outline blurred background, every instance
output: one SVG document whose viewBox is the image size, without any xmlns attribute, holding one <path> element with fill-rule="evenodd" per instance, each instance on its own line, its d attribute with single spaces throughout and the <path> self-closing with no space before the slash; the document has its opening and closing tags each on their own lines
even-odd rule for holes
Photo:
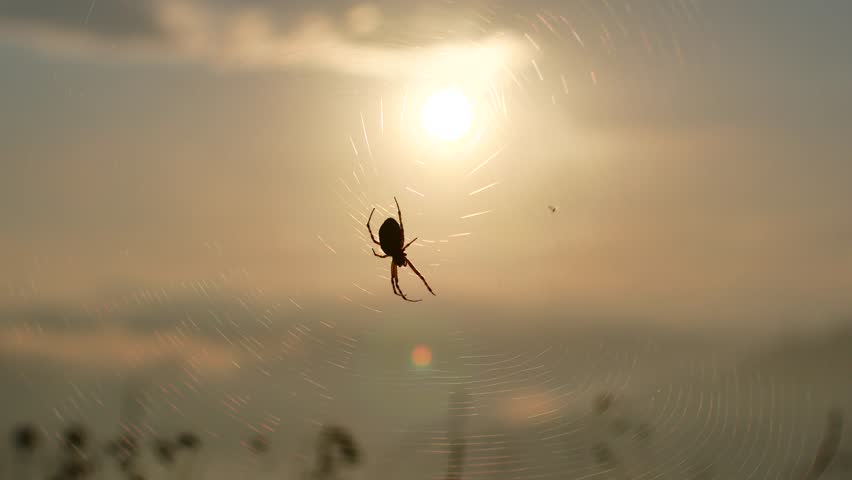
<svg viewBox="0 0 852 480">
<path fill-rule="evenodd" d="M 852 403 L 852 154 L 852 63 L 849 59 L 851 3 L 752 0 L 400 1 L 2 0 L 0 6 L 0 422 L 7 439 L 0 450 L 2 478 L 234 478 L 344 477 L 353 478 L 847 478 L 852 467 L 852 441 L 842 425 Z M 399 200 L 410 259 L 437 293 L 433 297 L 408 267 L 400 269 L 400 286 L 413 304 L 392 295 L 390 260 L 373 257 L 366 222 L 373 207 L 372 231 L 395 212 Z M 337 446 L 335 461 L 326 460 L 324 439 Z"/>
</svg>

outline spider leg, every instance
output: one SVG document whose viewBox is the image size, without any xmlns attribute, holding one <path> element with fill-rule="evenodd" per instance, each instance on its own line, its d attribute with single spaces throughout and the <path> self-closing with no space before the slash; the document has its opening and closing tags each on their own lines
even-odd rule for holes
<svg viewBox="0 0 852 480">
<path fill-rule="evenodd" d="M 404 229 L 402 217 L 400 208 L 397 200 L 395 196 L 394 198 L 397 208 L 400 227 L 400 233 L 401 241 L 404 242 Z"/>
<path fill-rule="evenodd" d="M 410 260 L 406 260 L 406 265 L 410 267 L 414 272 L 423 282 L 427 288 L 433 296 L 436 295 L 429 285 L 425 278 L 424 278 L 416 268 L 413 263 L 410 262 Z"/>
<path fill-rule="evenodd" d="M 419 238 L 417 237 L 416 237 L 410 241 L 405 245 L 403 246 L 402 250 L 403 252 L 413 243 Z"/>
<path fill-rule="evenodd" d="M 397 289 L 396 280 L 398 276 L 398 272 L 396 264 L 392 261 L 391 264 L 391 281 L 393 292 L 395 295 L 399 295 Z"/>
<path fill-rule="evenodd" d="M 414 303 L 422 301 L 422 299 L 410 299 L 402 292 L 401 287 L 397 285 L 398 295 L 404 299 L 406 301 Z M 398 277 L 397 279 L 397 283 L 398 285 Z"/>
<path fill-rule="evenodd" d="M 371 248 L 372 251 L 375 256 L 381 258 L 386 258 L 390 256 L 386 254 L 385 255 L 381 255 L 376 252 L 374 248 Z"/>
<path fill-rule="evenodd" d="M 375 211 L 374 207 L 369 217 L 366 225 L 370 234 L 372 241 L 377 245 L 381 245 L 379 241 L 376 240 L 374 235 L 371 229 L 370 222 L 371 224 L 371 219 Z"/>
<path fill-rule="evenodd" d="M 412 302 L 417 302 L 421 301 L 420 299 L 414 300 L 408 299 L 406 295 L 402 291 L 399 285 L 398 269 L 396 264 L 392 262 L 392 271 L 391 280 L 394 287 L 394 293 L 402 298 L 407 301 Z"/>
</svg>

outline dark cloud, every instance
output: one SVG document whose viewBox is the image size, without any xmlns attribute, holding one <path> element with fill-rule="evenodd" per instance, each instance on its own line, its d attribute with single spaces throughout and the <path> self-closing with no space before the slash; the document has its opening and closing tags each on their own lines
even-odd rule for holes
<svg viewBox="0 0 852 480">
<path fill-rule="evenodd" d="M 119 1 L 77 0 L 3 0 L 0 4 L 0 22 L 12 27 L 47 29 L 70 32 L 101 38 L 105 40 L 150 40 L 161 36 L 165 33 L 158 17 L 154 2 L 150 0 Z"/>
</svg>

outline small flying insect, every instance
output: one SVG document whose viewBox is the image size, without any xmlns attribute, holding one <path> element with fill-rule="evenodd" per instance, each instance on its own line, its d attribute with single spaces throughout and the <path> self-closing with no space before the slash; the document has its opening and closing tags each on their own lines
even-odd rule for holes
<svg viewBox="0 0 852 480">
<path fill-rule="evenodd" d="M 557 207 L 552 205 L 548 205 L 548 207 L 547 207 L 550 211 L 551 213 L 555 213 L 557 211 Z"/>
<path fill-rule="evenodd" d="M 379 232 L 379 241 L 377 241 L 371 229 L 370 224 L 375 208 L 371 212 L 367 223 L 367 227 L 373 243 L 380 246 L 385 255 L 378 254 L 373 247 L 372 252 L 376 257 L 383 258 L 391 257 L 391 282 L 394 293 L 407 301 L 414 302 L 421 300 L 409 300 L 399 287 L 398 268 L 409 266 L 423 282 L 430 293 L 435 294 L 426 280 L 408 259 L 405 250 L 418 238 L 416 237 L 405 245 L 404 228 L 400 208 L 396 197 L 394 197 L 398 212 L 399 222 L 391 217 L 386 219 L 381 226 Z"/>
</svg>

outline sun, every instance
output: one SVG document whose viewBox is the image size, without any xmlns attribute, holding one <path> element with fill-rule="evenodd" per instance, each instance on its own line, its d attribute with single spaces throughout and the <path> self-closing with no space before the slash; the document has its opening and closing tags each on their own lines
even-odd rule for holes
<svg viewBox="0 0 852 480">
<path fill-rule="evenodd" d="M 470 129 L 473 118 L 473 110 L 467 96 L 461 90 L 454 88 L 449 88 L 433 92 L 424 102 L 421 113 L 422 124 L 427 133 L 433 137 L 445 141 L 452 141 L 460 138 Z"/>
</svg>

